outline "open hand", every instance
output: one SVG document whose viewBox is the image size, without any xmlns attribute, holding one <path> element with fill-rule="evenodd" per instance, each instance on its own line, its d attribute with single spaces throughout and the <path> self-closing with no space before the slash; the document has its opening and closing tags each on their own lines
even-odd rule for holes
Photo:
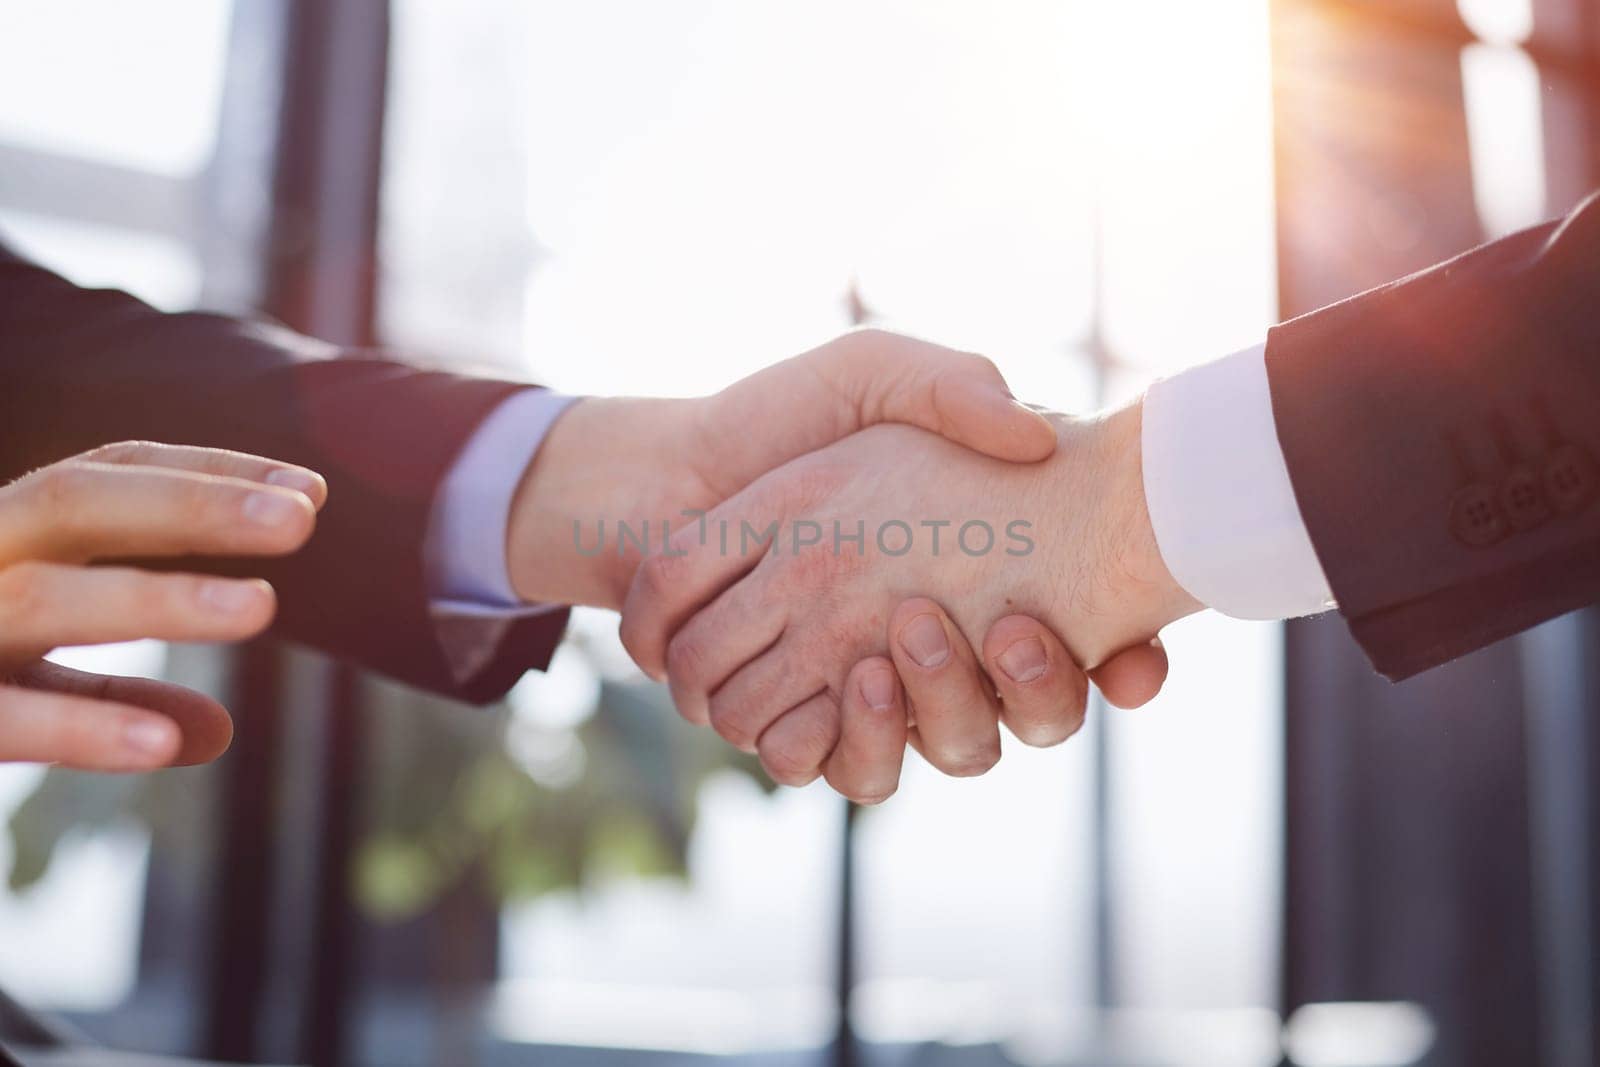
<svg viewBox="0 0 1600 1067">
<path fill-rule="evenodd" d="M 108 446 L 43 468 L 0 489 L 0 761 L 51 762 L 82 769 L 128 771 L 207 761 L 225 751 L 232 734 L 226 710 L 206 696 L 166 682 L 82 674 L 41 658 L 55 647 L 111 643 L 146 638 L 176 641 L 234 641 L 257 635 L 269 625 L 276 609 L 273 591 L 264 581 L 154 572 L 131 566 L 96 566 L 96 560 L 191 555 L 282 555 L 296 550 L 310 537 L 327 489 L 321 477 L 305 469 L 233 452 L 136 442 Z"/>
</svg>

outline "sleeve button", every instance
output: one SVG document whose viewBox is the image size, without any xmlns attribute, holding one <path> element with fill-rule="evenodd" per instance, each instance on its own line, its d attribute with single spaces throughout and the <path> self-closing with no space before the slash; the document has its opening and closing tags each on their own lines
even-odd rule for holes
<svg viewBox="0 0 1600 1067">
<path fill-rule="evenodd" d="M 1493 488 L 1485 484 L 1477 483 L 1462 488 L 1455 493 L 1451 502 L 1450 527 L 1455 539 L 1470 547 L 1485 547 L 1493 544 L 1505 537 L 1509 530 L 1509 524 L 1501 509 Z"/>
<path fill-rule="evenodd" d="M 1537 469 L 1527 466 L 1518 466 L 1511 471 L 1501 486 L 1501 504 L 1512 528 L 1519 531 L 1529 530 L 1545 522 L 1551 514 L 1551 508 L 1544 495 L 1540 473 Z"/>
<path fill-rule="evenodd" d="M 1594 461 L 1581 446 L 1570 444 L 1561 447 L 1551 454 L 1544 465 L 1543 479 L 1546 496 L 1557 511 L 1567 513 L 1579 510 L 1590 502 L 1600 481 L 1597 477 Z"/>
</svg>

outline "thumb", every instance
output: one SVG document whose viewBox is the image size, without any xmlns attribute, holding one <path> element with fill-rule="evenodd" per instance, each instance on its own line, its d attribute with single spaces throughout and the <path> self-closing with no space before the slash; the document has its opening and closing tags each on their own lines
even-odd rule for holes
<svg viewBox="0 0 1600 1067">
<path fill-rule="evenodd" d="M 983 366 L 953 372 L 934 387 L 931 416 L 925 419 L 917 412 L 900 419 L 936 432 L 957 443 L 1000 460 L 1015 462 L 1037 462 L 1049 457 L 1057 447 L 1056 429 L 1042 413 L 1013 398 L 998 370 L 981 357 L 971 357 Z"/>
<path fill-rule="evenodd" d="M 702 477 L 723 496 L 729 496 L 773 468 L 878 423 L 895 422 L 916 426 L 998 459 L 1029 463 L 1047 458 L 1056 448 L 1056 432 L 1048 418 L 1014 400 L 995 364 L 985 358 L 883 330 L 863 329 L 844 335 L 810 351 L 775 364 L 707 398 L 704 420 L 712 453 L 701 460 Z M 723 441 L 736 442 L 736 448 L 718 448 Z M 737 432 L 758 426 L 760 433 Z"/>
<path fill-rule="evenodd" d="M 1129 709 L 1141 706 L 1158 695 L 1167 677 L 1168 667 L 1167 654 L 1158 636 L 1146 643 L 1133 645 L 1118 652 L 1097 668 L 1088 672 L 1090 678 L 1101 691 L 1107 702 L 1116 707 Z"/>
<path fill-rule="evenodd" d="M 861 428 L 879 422 L 898 422 L 920 427 L 994 458 L 1016 462 L 1035 462 L 1051 456 L 1057 444 L 1056 430 L 1045 416 L 1015 399 L 996 365 L 986 357 L 879 330 L 867 330 L 848 335 L 836 359 L 822 364 L 822 374 L 832 374 L 839 389 L 857 401 Z"/>
<path fill-rule="evenodd" d="M 172 683 L 153 679 L 99 675 L 75 670 L 41 659 L 14 676 L 15 682 L 29 689 L 95 700 L 106 706 L 120 706 L 125 709 L 139 709 L 160 714 L 176 724 L 182 739 L 179 749 L 170 762 L 170 766 L 186 766 L 209 762 L 219 757 L 229 747 L 233 733 L 232 722 L 226 710 L 218 703 L 205 695 Z"/>
</svg>

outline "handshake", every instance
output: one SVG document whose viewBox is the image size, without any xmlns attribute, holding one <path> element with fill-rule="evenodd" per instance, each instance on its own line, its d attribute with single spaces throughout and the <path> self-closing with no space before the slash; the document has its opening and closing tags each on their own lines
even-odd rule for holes
<svg viewBox="0 0 1600 1067">
<path fill-rule="evenodd" d="M 869 329 L 850 334 L 699 401 L 587 399 L 556 422 L 512 508 L 510 577 L 522 600 L 619 607 L 623 643 L 645 672 L 668 683 L 681 714 L 758 757 L 775 781 L 798 786 L 823 775 L 840 794 L 868 804 L 893 794 L 908 741 L 942 772 L 963 776 L 984 773 L 999 759 L 999 723 L 1029 745 L 1056 745 L 1082 725 L 1087 689 L 1084 666 L 1114 704 L 1137 706 L 1159 690 L 1167 668 L 1156 631 L 1199 606 L 1166 574 L 1144 506 L 1138 406 L 1084 420 L 1033 410 L 1015 401 L 989 360 Z"/>
<path fill-rule="evenodd" d="M 0 397 L 6 401 L 0 488 L 0 757 L 126 771 L 213 758 L 229 741 L 227 713 L 207 698 L 154 681 L 77 675 L 41 659 L 54 646 L 139 639 L 238 640 L 266 629 L 449 696 L 487 702 L 550 657 L 569 604 L 620 609 L 624 644 L 645 671 L 669 684 L 681 713 L 759 757 L 780 783 L 825 778 L 845 796 L 872 802 L 893 793 L 907 743 L 948 774 L 980 774 L 997 759 L 1000 722 L 1028 744 L 1056 744 L 1080 725 L 1090 678 L 1115 705 L 1149 700 L 1166 677 L 1159 630 L 1203 605 L 1239 618 L 1284 619 L 1338 608 L 1379 672 L 1402 679 L 1596 599 L 1600 509 L 1593 300 L 1600 246 L 1600 193 L 1566 216 L 1275 328 L 1266 342 L 1159 383 L 1126 408 L 1078 419 L 1018 404 L 988 360 L 877 330 L 854 332 L 699 400 L 568 398 L 519 385 L 425 371 L 216 315 L 165 315 L 119 292 L 82 290 L 0 247 Z M 106 444 L 151 436 L 213 447 Z"/>
<path fill-rule="evenodd" d="M 1028 744 L 1054 745 L 1075 732 L 1083 716 L 1089 674 L 1115 704 L 1138 705 L 1159 690 L 1167 666 L 1155 632 L 1198 606 L 1166 573 L 1144 508 L 1138 405 L 1088 420 L 1041 412 L 1016 402 L 988 360 L 879 330 L 852 333 L 699 400 L 585 398 L 562 409 L 507 489 L 503 558 L 477 561 L 502 575 L 518 605 L 594 605 L 621 610 L 623 643 L 647 674 L 667 682 L 682 714 L 758 757 L 776 781 L 799 786 L 823 775 L 843 795 L 870 804 L 894 793 L 907 743 L 949 775 L 982 774 L 999 758 L 999 722 Z M 56 761 L 100 769 L 135 769 L 214 758 L 229 742 L 227 713 L 208 698 L 156 681 L 78 675 L 41 659 L 54 646 L 135 639 L 236 640 L 264 631 L 276 611 L 273 588 L 259 579 L 169 573 L 105 560 L 291 555 L 310 542 L 329 489 L 310 469 L 234 452 L 136 443 L 109 446 L 39 470 L 0 490 L 0 666 L 10 683 L 0 691 L 0 758 Z"/>
</svg>

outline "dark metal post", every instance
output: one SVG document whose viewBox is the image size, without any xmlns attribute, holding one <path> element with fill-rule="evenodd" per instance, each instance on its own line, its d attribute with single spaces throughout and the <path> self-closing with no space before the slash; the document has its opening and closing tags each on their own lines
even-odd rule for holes
<svg viewBox="0 0 1600 1067">
<path fill-rule="evenodd" d="M 1094 721 L 1091 730 L 1091 852 L 1092 992 L 1097 1034 L 1103 1048 L 1111 1011 L 1117 1000 L 1114 892 L 1114 849 L 1111 830 L 1111 772 L 1109 707 L 1097 691 L 1091 688 L 1086 715 Z M 1090 400 L 1092 409 L 1099 409 L 1108 399 L 1111 373 L 1123 365 L 1111 348 L 1104 331 L 1104 244 L 1101 199 L 1097 189 L 1093 207 L 1091 324 L 1085 351 L 1090 372 Z"/>
<path fill-rule="evenodd" d="M 289 63 L 279 170 L 276 256 L 270 293 L 278 315 L 309 333 L 345 345 L 371 345 L 375 340 L 377 252 L 390 19 L 388 0 L 344 0 L 336 4 L 295 0 L 288 47 Z M 335 666 L 327 685 L 322 733 L 324 757 L 317 780 L 304 783 L 317 794 L 322 826 L 317 852 L 311 922 L 314 934 L 308 979 L 301 987 L 299 1058 L 317 1067 L 334 1067 L 348 1060 L 357 924 L 349 896 L 348 864 L 357 832 L 356 794 L 362 722 L 358 677 L 351 667 Z"/>
<path fill-rule="evenodd" d="M 845 801 L 840 862 L 839 909 L 836 950 L 835 995 L 838 1017 L 833 1046 L 834 1067 L 857 1067 L 858 1048 L 850 1013 L 850 1007 L 857 981 L 855 928 L 856 910 L 854 850 L 856 821 L 859 810 L 853 802 Z M 875 315 L 863 299 L 856 282 L 852 281 L 846 295 L 846 312 L 852 326 L 859 327 L 870 323 Z"/>
<path fill-rule="evenodd" d="M 272 909 L 271 890 L 276 881 L 273 823 L 274 785 L 280 757 L 276 710 L 280 693 L 280 653 L 272 643 L 257 642 L 239 651 L 233 658 L 229 705 L 235 718 L 235 735 L 223 782 L 222 844 L 219 851 L 215 903 L 212 910 L 214 929 L 202 1035 L 202 1055 L 212 1059 L 247 1062 L 255 1057 L 257 1019 L 268 989 L 268 927 Z"/>
<path fill-rule="evenodd" d="M 1589 722 L 1595 687 L 1589 657 L 1594 633 L 1589 612 L 1552 620 L 1520 635 L 1517 640 L 1524 666 L 1523 675 L 1531 877 L 1534 900 L 1533 925 L 1541 1050 L 1548 1067 L 1582 1067 L 1593 1064 L 1596 1046 L 1592 1011 L 1594 982 L 1594 935 L 1591 926 L 1590 728 Z"/>
<path fill-rule="evenodd" d="M 205 1028 L 205 1054 L 213 1058 L 249 1061 L 263 1055 L 257 1031 L 273 984 L 268 952 L 274 915 L 276 789 L 291 774 L 296 787 L 316 795 L 321 834 L 305 843 L 317 855 L 308 928 L 314 931 L 306 980 L 279 986 L 298 991 L 296 1056 L 318 1067 L 334 1067 L 345 1058 L 355 946 L 346 865 L 355 834 L 354 790 L 361 739 L 357 676 L 348 667 L 332 667 L 321 701 L 321 759 L 284 769 L 279 708 L 284 692 L 282 655 L 270 646 L 255 646 L 239 656 L 234 688 L 241 729 L 229 784 L 217 911 L 218 923 Z M 374 341 L 376 259 L 390 16 L 387 0 L 290 0 L 285 44 L 263 311 L 297 329 L 342 345 L 367 345 Z"/>
<path fill-rule="evenodd" d="M 838 1018 L 833 1051 L 834 1067 L 856 1067 L 859 1060 L 857 1042 L 850 1014 L 850 1006 L 857 980 L 856 967 L 855 923 L 856 917 L 854 859 L 855 824 L 859 810 L 856 804 L 846 801 L 844 811 L 843 844 L 841 859 L 840 902 L 836 968 L 836 996 L 838 1008 Z"/>
</svg>

